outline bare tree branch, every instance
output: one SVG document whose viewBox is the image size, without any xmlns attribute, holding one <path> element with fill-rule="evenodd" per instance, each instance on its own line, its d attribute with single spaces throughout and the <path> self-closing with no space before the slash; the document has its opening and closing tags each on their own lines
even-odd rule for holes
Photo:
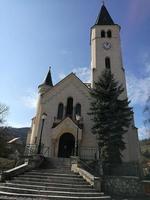
<svg viewBox="0 0 150 200">
<path fill-rule="evenodd" d="M 9 108 L 7 108 L 9 107 L 4 104 L 1 104 L 0 102 L 0 125 L 2 125 L 5 121 L 6 116 L 7 116 Z"/>
</svg>

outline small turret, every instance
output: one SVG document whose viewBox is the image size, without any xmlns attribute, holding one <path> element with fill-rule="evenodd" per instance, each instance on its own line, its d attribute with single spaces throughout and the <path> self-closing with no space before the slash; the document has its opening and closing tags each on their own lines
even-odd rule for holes
<svg viewBox="0 0 150 200">
<path fill-rule="evenodd" d="M 53 84 L 51 74 L 51 69 L 50 67 L 46 77 L 44 81 L 41 85 L 38 86 L 39 92 L 41 95 L 45 93 L 53 87 Z"/>
</svg>

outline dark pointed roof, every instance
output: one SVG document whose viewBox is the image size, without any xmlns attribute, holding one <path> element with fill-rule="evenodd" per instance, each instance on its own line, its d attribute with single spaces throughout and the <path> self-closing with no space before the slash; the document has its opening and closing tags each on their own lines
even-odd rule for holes
<svg viewBox="0 0 150 200">
<path fill-rule="evenodd" d="M 101 9 L 96 21 L 95 25 L 114 25 L 114 22 L 109 13 L 105 6 L 106 5 L 102 5 Z"/>
<path fill-rule="evenodd" d="M 54 86 L 53 85 L 51 74 L 51 69 L 50 67 L 47 75 L 45 79 L 43 84 L 50 86 Z"/>
</svg>

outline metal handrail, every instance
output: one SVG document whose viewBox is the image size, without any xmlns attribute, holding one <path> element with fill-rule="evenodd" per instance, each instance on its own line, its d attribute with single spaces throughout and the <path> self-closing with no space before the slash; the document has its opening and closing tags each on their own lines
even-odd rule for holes
<svg viewBox="0 0 150 200">
<path fill-rule="evenodd" d="M 93 169 L 84 161 L 79 158 L 79 163 L 82 165 L 80 166 L 84 168 L 82 169 L 84 169 L 88 172 L 95 176 L 96 176 L 100 175 Z"/>
<path fill-rule="evenodd" d="M 24 153 L 24 156 L 32 156 L 37 154 L 38 146 L 35 144 L 28 144 L 30 145 L 26 145 Z M 39 154 L 45 155 L 47 152 L 49 154 L 50 147 L 48 146 L 43 147 L 41 149 L 41 153 Z"/>
<path fill-rule="evenodd" d="M 87 163 L 80 159 L 79 161 L 90 170 L 92 171 L 93 169 L 90 167 L 89 167 Z"/>
<path fill-rule="evenodd" d="M 48 145 L 48 147 L 44 147 L 43 151 L 42 154 L 44 155 L 48 153 L 49 156 L 49 152 L 50 148 Z M 47 150 L 44 151 L 45 148 Z"/>
<path fill-rule="evenodd" d="M 24 156 L 31 156 L 37 154 L 37 145 L 35 144 L 30 144 L 26 145 L 24 153 Z"/>
<path fill-rule="evenodd" d="M 84 146 L 80 147 L 79 156 L 82 160 L 87 160 L 85 159 L 91 160 L 95 160 L 97 157 L 97 148 L 93 147 L 89 147 Z"/>
</svg>

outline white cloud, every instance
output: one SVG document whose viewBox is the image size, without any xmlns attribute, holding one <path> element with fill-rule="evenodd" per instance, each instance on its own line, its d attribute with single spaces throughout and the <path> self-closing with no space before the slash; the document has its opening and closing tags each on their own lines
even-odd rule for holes
<svg viewBox="0 0 150 200">
<path fill-rule="evenodd" d="M 26 95 L 21 98 L 21 99 L 23 103 L 26 107 L 31 109 L 35 109 L 37 105 L 38 97 L 37 93 L 33 92 L 32 90 L 28 90 L 26 93 Z"/>
<path fill-rule="evenodd" d="M 80 78 L 83 82 L 88 83 L 92 82 L 91 81 L 91 72 L 90 68 L 84 67 L 77 67 L 79 68 L 75 68 L 71 71 L 76 74 L 76 76 Z M 58 76 L 61 81 L 63 78 L 65 78 L 66 74 L 64 73 L 60 73 Z"/>
<path fill-rule="evenodd" d="M 132 102 L 133 105 L 138 104 L 143 106 L 148 98 L 150 94 L 150 54 L 146 53 L 145 52 L 142 56 L 141 60 L 143 61 L 143 70 L 144 76 L 142 77 L 137 77 L 132 73 L 128 72 L 127 75 L 127 85 L 129 97 Z"/>
<path fill-rule="evenodd" d="M 141 140 L 146 138 L 150 138 L 150 132 L 143 126 L 139 128 L 138 129 L 138 133 L 140 141 Z"/>
<path fill-rule="evenodd" d="M 7 123 L 7 126 L 15 127 L 16 128 L 29 127 L 31 126 L 31 120 L 30 122 L 22 123 L 17 123 L 13 121 L 9 121 L 11 122 Z"/>
<path fill-rule="evenodd" d="M 143 78 L 137 78 L 134 74 L 128 73 L 127 74 L 127 85 L 129 98 L 134 106 L 135 104 L 144 105 L 150 94 L 150 74 L 147 74 L 147 76 Z"/>
<path fill-rule="evenodd" d="M 61 73 L 58 75 L 59 79 L 60 80 L 64 79 L 66 75 L 63 73 Z"/>
<path fill-rule="evenodd" d="M 148 53 L 144 53 L 143 57 L 143 61 L 146 69 L 146 72 L 149 73 L 150 76 L 150 54 Z"/>
<path fill-rule="evenodd" d="M 82 81 L 87 83 L 91 82 L 91 72 L 90 68 L 84 67 L 80 67 L 78 68 L 74 68 L 73 71 Z"/>
</svg>

